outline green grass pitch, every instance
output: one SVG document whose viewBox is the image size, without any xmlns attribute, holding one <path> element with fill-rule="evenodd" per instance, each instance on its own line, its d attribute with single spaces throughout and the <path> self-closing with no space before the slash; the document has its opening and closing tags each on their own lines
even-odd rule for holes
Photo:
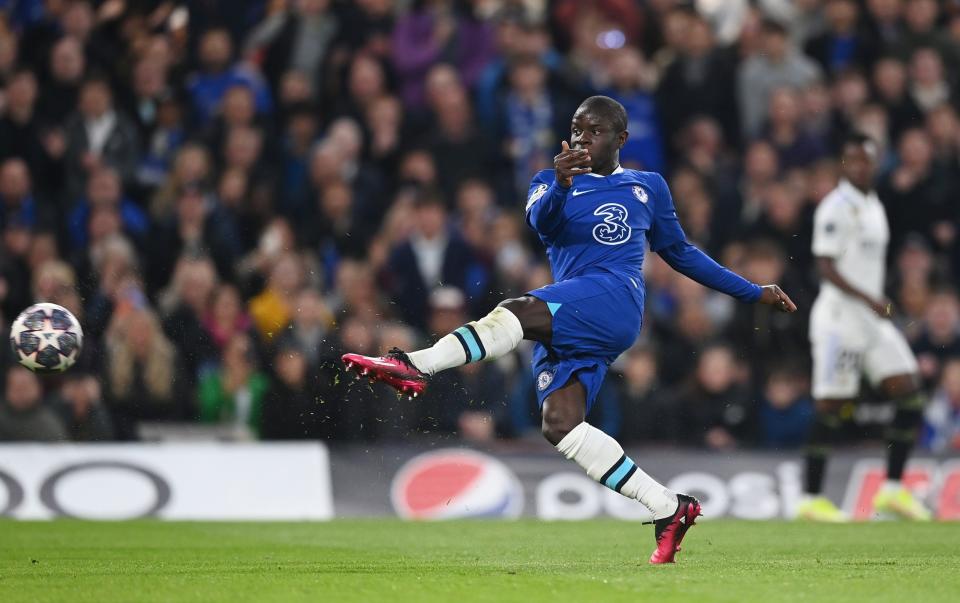
<svg viewBox="0 0 960 603">
<path fill-rule="evenodd" d="M 526 521 L 497 522 L 407 523 L 390 520 L 340 520 L 328 523 L 265 523 L 249 524 L 137 522 L 121 523 L 0 521 L 0 598 L 1 602 L 250 601 L 436 601 L 460 603 L 468 601 L 549 601 L 554 602 L 633 601 L 744 602 L 833 601 L 960 602 L 960 524 L 879 523 L 839 525 L 706 521 L 691 530 L 675 566 L 649 566 L 646 561 L 652 549 L 652 526 L 607 520 L 571 523 Z"/>
</svg>

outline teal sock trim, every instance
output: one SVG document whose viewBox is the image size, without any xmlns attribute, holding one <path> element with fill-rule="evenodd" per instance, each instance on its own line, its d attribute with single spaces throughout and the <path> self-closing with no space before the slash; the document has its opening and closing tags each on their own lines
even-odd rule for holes
<svg viewBox="0 0 960 603">
<path fill-rule="evenodd" d="M 472 331 L 465 326 L 457 329 L 455 331 L 462 339 L 466 344 L 470 352 L 468 362 L 472 362 L 481 359 L 482 355 L 480 347 Z"/>
</svg>

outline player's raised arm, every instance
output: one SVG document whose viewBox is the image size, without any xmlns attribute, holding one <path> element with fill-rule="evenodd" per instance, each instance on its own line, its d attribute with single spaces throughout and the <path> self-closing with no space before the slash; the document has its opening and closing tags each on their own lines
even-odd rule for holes
<svg viewBox="0 0 960 603">
<path fill-rule="evenodd" d="M 795 303 L 776 284 L 761 286 L 753 283 L 719 264 L 699 249 L 687 241 L 679 222 L 671 195 L 665 181 L 661 178 L 661 186 L 657 198 L 650 239 L 651 247 L 675 270 L 703 285 L 731 296 L 745 302 L 771 305 L 784 312 L 793 312 L 797 310 Z"/>
<path fill-rule="evenodd" d="M 527 223 L 540 234 L 549 234 L 559 226 L 563 215 L 563 206 L 574 176 L 590 173 L 592 159 L 588 150 L 582 149 L 570 149 L 567 141 L 563 141 L 561 152 L 554 157 L 554 177 L 552 182 L 538 174 L 533 180 L 528 194 L 527 211 Z"/>
</svg>

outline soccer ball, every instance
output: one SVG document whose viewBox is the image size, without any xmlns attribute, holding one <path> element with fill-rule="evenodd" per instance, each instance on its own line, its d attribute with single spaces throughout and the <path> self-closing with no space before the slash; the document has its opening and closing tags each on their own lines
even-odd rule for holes
<svg viewBox="0 0 960 603">
<path fill-rule="evenodd" d="M 32 371 L 39 373 L 60 373 L 71 367 L 76 361 L 81 349 L 83 335 L 81 327 L 76 318 L 64 307 L 51 303 L 38 303 L 29 307 L 18 316 L 11 327 L 10 341 L 12 349 L 19 363 Z"/>
</svg>

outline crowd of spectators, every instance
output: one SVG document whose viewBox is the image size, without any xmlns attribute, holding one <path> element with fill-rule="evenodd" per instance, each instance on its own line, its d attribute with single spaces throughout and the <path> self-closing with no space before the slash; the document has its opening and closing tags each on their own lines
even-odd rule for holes
<svg viewBox="0 0 960 603">
<path fill-rule="evenodd" d="M 661 171 L 669 181 L 688 238 L 754 282 L 781 284 L 802 309 L 792 316 L 734 302 L 671 271 L 654 253 L 645 264 L 649 306 L 639 343 L 616 362 L 591 419 L 624 442 L 659 442 L 724 450 L 739 447 L 791 448 L 801 444 L 811 417 L 806 319 L 818 287 L 810 250 L 812 211 L 838 180 L 837 142 L 852 129 L 870 134 L 882 151 L 877 186 L 891 223 L 889 287 L 899 325 L 918 354 L 930 399 L 923 441 L 934 450 L 960 449 L 960 202 L 960 2 L 931 0 L 553 0 L 203 0 L 0 0 L 0 330 L 34 300 L 64 304 L 83 322 L 86 338 L 81 363 L 64 376 L 39 378 L 4 357 L 0 439 L 138 439 L 146 423 L 184 422 L 241 426 L 262 439 L 395 440 L 416 437 L 517 438 L 539 429 L 527 345 L 498 362 L 466 366 L 437 376 L 423 400 L 400 399 L 384 386 L 346 379 L 336 360 L 343 350 L 376 355 L 394 346 L 412 350 L 551 278 L 542 247 L 522 221 L 527 187 L 533 173 L 551 165 L 578 102 L 594 92 L 614 96 L 628 108 L 630 138 L 621 155 L 623 166 Z M 852 412 L 854 434 L 868 434 L 880 412 Z"/>
</svg>

